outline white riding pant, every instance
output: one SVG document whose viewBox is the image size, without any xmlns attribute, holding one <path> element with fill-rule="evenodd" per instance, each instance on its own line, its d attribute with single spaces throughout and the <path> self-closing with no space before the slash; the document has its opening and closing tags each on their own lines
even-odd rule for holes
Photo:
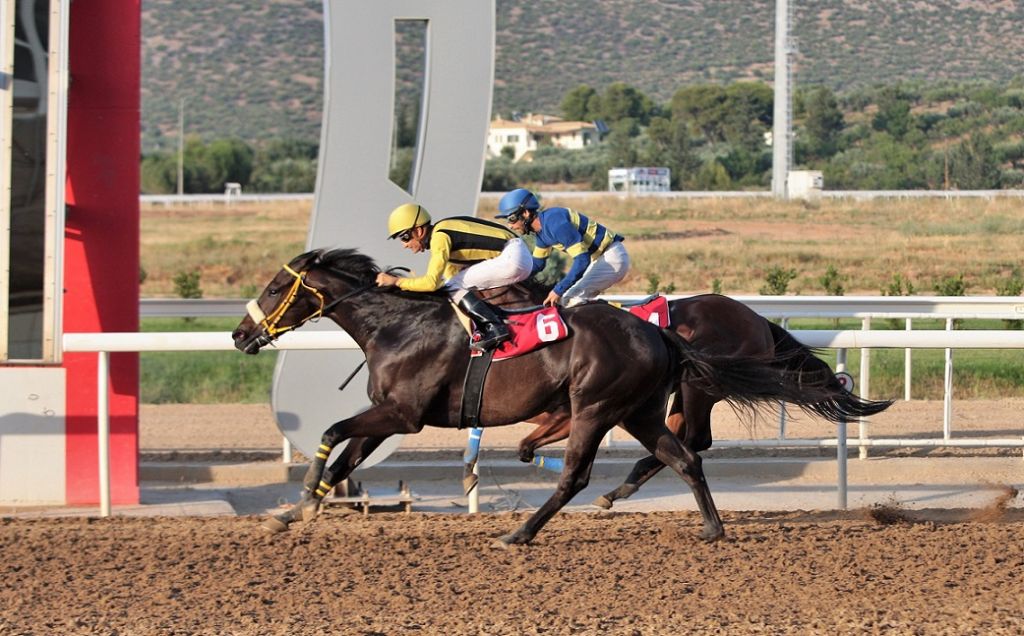
<svg viewBox="0 0 1024 636">
<path fill-rule="evenodd" d="M 593 299 L 610 287 L 624 278 L 628 272 L 630 265 L 630 259 L 622 241 L 614 243 L 603 252 L 597 259 L 593 260 L 580 279 L 566 291 L 561 300 L 562 304 L 568 307 Z"/>
<path fill-rule="evenodd" d="M 533 262 L 530 250 L 520 237 L 508 241 L 501 253 L 495 257 L 472 265 L 461 270 L 446 281 L 445 288 L 455 302 L 460 301 L 469 290 L 486 289 L 510 285 L 526 279 L 531 275 Z"/>
</svg>

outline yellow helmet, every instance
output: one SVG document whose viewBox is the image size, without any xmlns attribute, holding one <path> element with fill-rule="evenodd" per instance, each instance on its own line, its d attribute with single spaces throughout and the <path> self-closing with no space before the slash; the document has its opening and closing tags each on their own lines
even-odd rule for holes
<svg viewBox="0 0 1024 636">
<path fill-rule="evenodd" d="M 389 239 L 393 239 L 398 235 L 408 230 L 431 223 L 431 218 L 429 214 L 423 207 L 413 203 L 408 203 L 397 207 L 390 213 L 388 221 L 388 227 Z"/>
</svg>

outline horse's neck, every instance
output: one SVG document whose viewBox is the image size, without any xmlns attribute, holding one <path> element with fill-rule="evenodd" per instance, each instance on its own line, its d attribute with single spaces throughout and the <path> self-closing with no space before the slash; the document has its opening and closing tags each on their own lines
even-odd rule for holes
<svg viewBox="0 0 1024 636">
<path fill-rule="evenodd" d="M 407 332 L 416 337 L 445 337 L 441 334 L 455 321 L 451 309 L 445 304 L 424 299 L 419 300 L 392 293 L 378 293 L 361 297 L 338 305 L 329 313 L 329 317 L 349 334 L 365 352 L 383 332 L 392 337 L 397 333 Z"/>
</svg>

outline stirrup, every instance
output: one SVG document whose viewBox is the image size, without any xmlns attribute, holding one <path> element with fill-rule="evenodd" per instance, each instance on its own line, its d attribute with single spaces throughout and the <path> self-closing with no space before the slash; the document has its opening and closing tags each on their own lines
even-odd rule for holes
<svg viewBox="0 0 1024 636">
<path fill-rule="evenodd" d="M 486 352 L 497 347 L 501 344 L 511 339 L 511 335 L 507 331 L 504 333 L 498 332 L 493 327 L 488 330 L 492 332 L 489 335 L 481 334 L 481 339 L 470 342 L 470 349 L 475 351 Z"/>
</svg>

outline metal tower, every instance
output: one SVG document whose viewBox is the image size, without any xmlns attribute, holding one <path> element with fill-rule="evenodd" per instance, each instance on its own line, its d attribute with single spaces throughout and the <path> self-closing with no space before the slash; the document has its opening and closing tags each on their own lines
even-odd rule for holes
<svg viewBox="0 0 1024 636">
<path fill-rule="evenodd" d="M 789 25 L 790 21 L 789 0 L 776 0 L 775 41 L 774 61 L 775 65 L 774 82 L 774 101 L 772 141 L 773 149 L 772 191 L 776 198 L 788 199 L 786 183 L 792 160 L 791 142 L 792 138 L 791 127 L 791 79 L 789 59 Z"/>
</svg>

